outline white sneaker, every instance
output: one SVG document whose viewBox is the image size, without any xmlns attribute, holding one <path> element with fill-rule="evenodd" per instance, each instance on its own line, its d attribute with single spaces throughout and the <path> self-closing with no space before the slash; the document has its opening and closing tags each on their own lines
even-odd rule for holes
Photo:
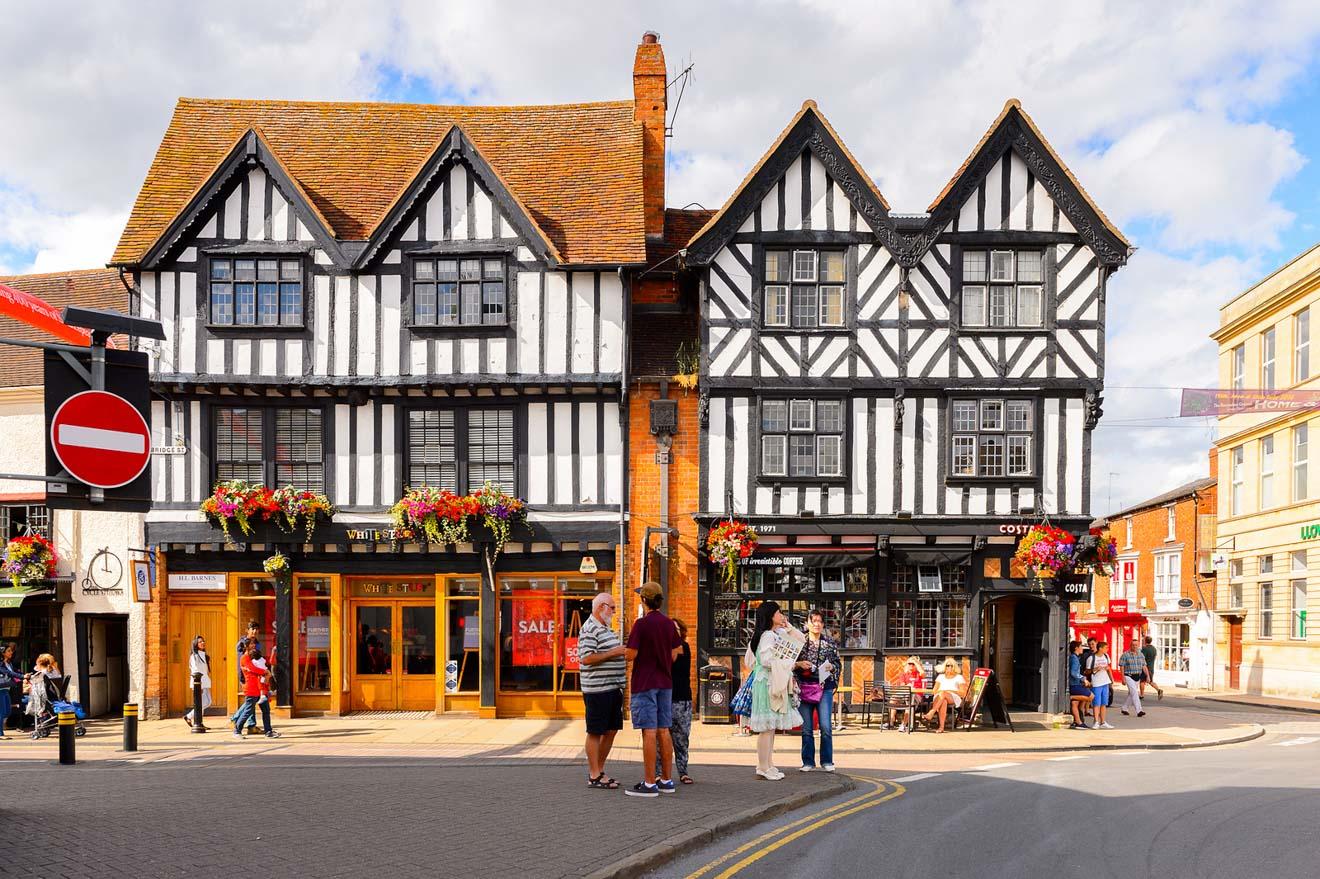
<svg viewBox="0 0 1320 879">
<path fill-rule="evenodd" d="M 770 768 L 768 778 L 770 780 L 783 780 L 786 776 L 782 771 L 774 767 Z"/>
<path fill-rule="evenodd" d="M 814 771 L 815 767 L 804 764 L 799 768 L 799 772 L 805 773 L 809 772 Z"/>
<path fill-rule="evenodd" d="M 1104 729 L 1114 729 L 1116 728 L 1107 722 L 1101 724 L 1099 728 Z"/>
<path fill-rule="evenodd" d="M 835 766 L 831 762 L 826 764 L 822 764 L 821 770 L 828 773 L 832 773 L 835 772 Z"/>
</svg>

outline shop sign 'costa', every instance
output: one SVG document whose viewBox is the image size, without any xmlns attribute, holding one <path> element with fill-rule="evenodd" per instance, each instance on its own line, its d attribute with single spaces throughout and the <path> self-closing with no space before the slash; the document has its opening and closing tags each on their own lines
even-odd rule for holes
<svg viewBox="0 0 1320 879">
<path fill-rule="evenodd" d="M 60 405 L 51 421 L 51 442 L 54 453 L 69 475 L 90 486 L 103 489 L 118 488 L 134 481 L 145 469 L 151 458 L 149 427 L 137 408 L 117 394 L 93 390 L 74 394 Z"/>
</svg>

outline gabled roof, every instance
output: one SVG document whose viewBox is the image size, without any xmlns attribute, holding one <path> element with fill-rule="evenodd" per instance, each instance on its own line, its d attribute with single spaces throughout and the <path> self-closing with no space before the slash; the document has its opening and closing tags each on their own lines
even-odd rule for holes
<svg viewBox="0 0 1320 879">
<path fill-rule="evenodd" d="M 117 265 L 137 265 L 198 196 L 249 130 L 255 133 L 338 241 L 368 241 L 453 127 L 457 125 L 566 263 L 580 265 L 641 264 L 645 259 L 641 125 L 634 120 L 632 101 L 540 106 L 480 107 L 407 104 L 188 99 L 179 99 L 111 263 Z"/>
<path fill-rule="evenodd" d="M 98 308 L 110 308 L 126 312 L 128 308 L 128 295 L 115 270 L 105 268 L 0 277 L 0 283 L 37 297 L 57 308 L 72 304 Z M 0 350 L 0 387 L 21 387 L 41 385 L 43 381 L 43 352 L 39 350 L 4 346 Z M 57 341 L 42 331 L 16 320 L 0 316 L 0 336 L 29 341 Z M 122 347 L 122 340 L 116 336 L 116 342 Z"/>
<path fill-rule="evenodd" d="M 1162 506 L 1184 498 L 1190 497 L 1196 493 L 1216 485 L 1218 479 L 1211 477 L 1204 477 L 1184 484 L 1161 494 L 1125 508 L 1106 517 L 1110 521 L 1143 510 Z"/>
<path fill-rule="evenodd" d="M 810 149 L 825 166 L 864 219 L 883 237 L 892 232 L 888 219 L 889 204 L 812 100 L 807 100 L 761 158 L 745 177 L 726 202 L 694 236 L 689 246 L 689 260 L 698 263 L 711 259 L 727 242 L 748 215 L 805 149 Z"/>
<path fill-rule="evenodd" d="M 1016 150 L 1084 240 L 1104 263 L 1113 265 L 1125 263 L 1132 247 L 1120 230 L 1102 212 L 1023 109 L 1016 98 L 1007 100 L 1002 111 L 929 207 L 933 230 L 943 229 L 984 177 L 990 166 L 1010 148 Z"/>
</svg>

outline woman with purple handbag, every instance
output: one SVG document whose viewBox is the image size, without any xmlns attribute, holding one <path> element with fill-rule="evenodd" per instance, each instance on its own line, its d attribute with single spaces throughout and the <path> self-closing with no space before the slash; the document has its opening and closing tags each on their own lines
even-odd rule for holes
<svg viewBox="0 0 1320 879">
<path fill-rule="evenodd" d="M 818 609 L 811 609 L 807 619 L 807 638 L 795 666 L 799 687 L 802 745 L 801 750 L 802 764 L 799 771 L 808 772 L 816 769 L 814 729 L 818 722 L 820 734 L 820 770 L 834 772 L 831 719 L 833 699 L 837 688 L 838 675 L 841 664 L 837 644 L 823 633 L 824 621 L 822 612 Z"/>
</svg>

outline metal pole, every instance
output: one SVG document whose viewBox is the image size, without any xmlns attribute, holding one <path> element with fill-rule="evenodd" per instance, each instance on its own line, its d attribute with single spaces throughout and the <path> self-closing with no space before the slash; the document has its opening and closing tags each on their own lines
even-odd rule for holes
<svg viewBox="0 0 1320 879">
<path fill-rule="evenodd" d="M 103 391 L 105 387 L 106 355 L 105 345 L 108 339 L 107 334 L 100 332 L 93 332 L 92 338 L 91 353 L 91 388 L 95 391 Z M 89 486 L 88 499 L 91 504 L 102 504 L 105 499 L 104 489 Z"/>
<path fill-rule="evenodd" d="M 192 688 L 193 718 L 191 732 L 195 734 L 208 732 L 203 722 L 203 710 L 202 673 L 193 673 L 192 678 L 193 684 Z"/>
<path fill-rule="evenodd" d="M 58 739 L 59 765 L 72 765 L 76 763 L 75 752 L 76 716 L 73 711 L 59 712 L 58 719 Z"/>
<path fill-rule="evenodd" d="M 134 703 L 124 703 L 123 708 L 123 750 L 129 752 L 138 751 L 137 735 L 138 729 L 138 706 Z"/>
</svg>

